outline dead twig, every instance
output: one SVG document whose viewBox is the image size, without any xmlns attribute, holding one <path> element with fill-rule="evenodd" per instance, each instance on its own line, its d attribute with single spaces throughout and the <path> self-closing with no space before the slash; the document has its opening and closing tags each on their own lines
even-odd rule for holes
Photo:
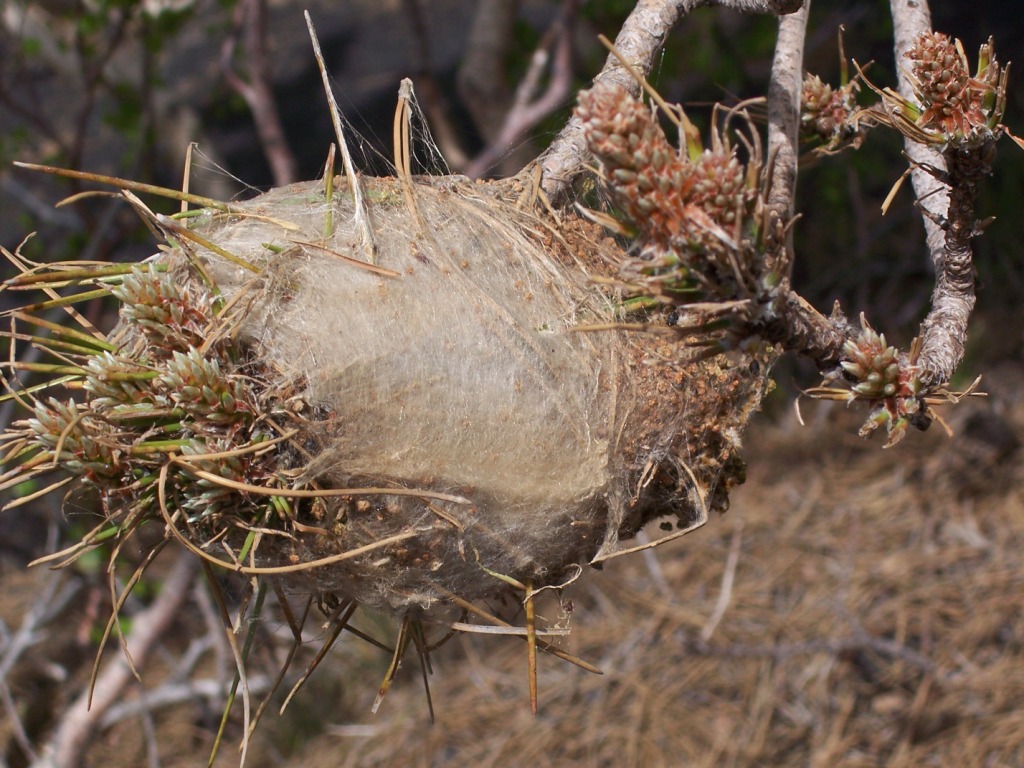
<svg viewBox="0 0 1024 768">
<path fill-rule="evenodd" d="M 465 166 L 464 173 L 472 178 L 484 175 L 519 137 L 564 103 L 571 90 L 573 82 L 572 61 L 572 42 L 573 22 L 578 0 L 564 0 L 561 14 L 532 55 L 529 69 L 517 88 L 511 108 L 507 112 L 495 137 L 484 149 Z M 550 75 L 546 89 L 538 95 L 542 76 L 550 67 Z"/>
<path fill-rule="evenodd" d="M 354 197 L 355 209 L 355 220 L 363 241 L 363 245 L 368 253 L 367 262 L 375 263 L 377 249 L 369 222 L 361 185 L 345 136 L 337 103 L 333 93 L 317 35 L 310 15 L 307 10 L 304 14 L 324 88 L 338 145 L 342 155 L 343 166 Z"/>
<path fill-rule="evenodd" d="M 98 677 L 92 689 L 92 708 L 88 706 L 90 691 L 83 691 L 65 713 L 57 730 L 40 751 L 31 768 L 60 768 L 81 764 L 85 749 L 89 742 L 100 730 L 99 724 L 109 708 L 120 699 L 128 683 L 133 679 L 131 667 L 123 656 L 118 656 Z M 133 617 L 132 632 L 126 639 L 126 647 L 136 665 L 143 665 L 150 652 L 163 637 L 183 606 L 190 591 L 189 586 L 198 569 L 198 561 L 185 552 L 180 552 L 177 560 L 164 581 L 160 596 L 148 607 Z"/>
<path fill-rule="evenodd" d="M 221 49 L 220 64 L 221 70 L 229 87 L 241 96 L 250 109 L 265 156 L 270 166 L 275 186 L 280 186 L 295 182 L 298 178 L 297 163 L 287 141 L 271 87 L 271 72 L 267 47 L 267 13 L 266 0 L 242 0 L 235 9 L 232 34 L 227 37 Z M 234 57 L 240 35 L 244 36 L 244 44 L 249 80 L 244 79 L 235 69 Z"/>
<path fill-rule="evenodd" d="M 712 613 L 701 631 L 700 636 L 702 642 L 707 644 L 724 615 L 730 601 L 739 557 L 741 551 L 743 526 L 741 521 L 738 521 L 735 528 L 724 570 L 719 595 Z"/>
<path fill-rule="evenodd" d="M 518 0 L 480 0 L 467 37 L 467 44 L 457 75 L 457 87 L 462 103 L 466 105 L 477 129 L 488 144 L 499 132 L 512 99 L 507 82 L 507 61 L 514 35 L 513 31 L 518 9 Z"/>
</svg>

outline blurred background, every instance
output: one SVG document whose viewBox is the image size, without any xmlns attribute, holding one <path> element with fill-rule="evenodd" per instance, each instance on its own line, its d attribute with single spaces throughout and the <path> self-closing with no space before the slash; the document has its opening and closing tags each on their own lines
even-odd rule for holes
<svg viewBox="0 0 1024 768">
<path fill-rule="evenodd" d="M 950 440 L 938 426 L 886 452 L 854 437 L 862 414 L 805 403 L 800 427 L 791 408 L 800 388 L 817 383 L 813 371 L 786 360 L 775 371 L 779 385 L 747 439 L 748 483 L 734 494 L 731 511 L 689 538 L 588 575 L 571 589 L 571 651 L 605 670 L 599 678 L 549 657 L 541 659 L 541 715 L 528 715 L 524 649 L 512 640 L 458 637 L 438 652 L 430 684 L 438 723 L 431 727 L 418 670 L 410 664 L 376 716 L 368 714 L 388 655 L 352 637 L 343 642 L 281 717 L 268 713 L 249 752 L 248 765 L 445 765 L 1024 766 L 1024 606 L 1024 515 L 1019 492 L 1024 258 L 1019 222 L 1024 196 L 1024 152 L 1004 140 L 978 212 L 997 219 L 976 242 L 979 301 L 959 386 L 982 374 L 989 398 L 964 403 L 946 415 L 957 434 Z M 512 175 L 549 143 L 606 57 L 596 35 L 614 36 L 633 4 L 624 0 L 391 0 L 295 3 L 290 0 L 5 0 L 0 7 L 0 244 L 27 257 L 34 260 L 137 260 L 153 253 L 153 238 L 121 200 L 95 196 L 55 209 L 58 200 L 96 186 L 14 168 L 20 159 L 180 188 L 188 145 L 195 143 L 189 189 L 224 200 L 250 196 L 275 185 L 321 176 L 333 133 L 302 10 L 312 15 L 358 166 L 368 173 L 387 174 L 398 82 L 411 77 L 430 137 L 420 131 L 418 171 L 486 177 Z M 103 558 L 84 558 L 61 573 L 24 567 L 86 525 L 57 498 L 0 515 L 0 767 L 29 765 L 85 684 L 110 603 Z M 920 219 L 905 188 L 884 218 L 879 205 L 905 167 L 899 137 L 874 129 L 859 150 L 805 159 L 799 184 L 796 288 L 823 311 L 839 300 L 849 317 L 863 311 L 891 341 L 907 346 L 928 306 L 932 280 Z M 232 672 L 209 598 L 198 586 L 118 715 L 97 723 L 86 765 L 198 765 L 207 759 Z M 731 103 L 765 93 L 777 25 L 773 19 L 703 8 L 689 15 L 672 34 L 650 77 L 663 96 L 706 125 L 713 102 Z M 839 27 L 846 51 L 879 87 L 896 83 L 887 3 L 817 0 L 812 8 L 805 67 L 835 85 L 840 78 Z M 1018 0 L 933 4 L 933 25 L 962 39 L 969 59 L 991 34 L 1000 61 L 1024 59 Z M 269 670 L 282 655 L 281 625 L 268 620 L 257 650 Z M 1024 134 L 1024 81 L 1011 74 L 1007 125 Z M 159 567 L 126 605 L 127 622 L 160 591 Z M 231 724 L 218 764 L 236 764 L 241 720 Z M 385 638 L 393 630 L 387 621 L 367 615 L 363 628 Z"/>
</svg>

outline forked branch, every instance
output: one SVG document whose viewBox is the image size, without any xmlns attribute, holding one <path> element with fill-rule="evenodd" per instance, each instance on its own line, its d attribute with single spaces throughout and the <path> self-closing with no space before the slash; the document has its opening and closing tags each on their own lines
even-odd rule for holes
<svg viewBox="0 0 1024 768">
<path fill-rule="evenodd" d="M 562 10 L 558 18 L 544 36 L 531 57 L 529 68 L 516 90 L 510 106 L 483 150 L 463 167 L 464 174 L 476 179 L 488 172 L 513 143 L 553 111 L 561 106 L 571 92 L 573 83 L 572 60 L 572 44 L 577 0 L 563 0 Z M 542 77 L 549 70 L 549 78 L 545 88 L 541 91 Z"/>
<path fill-rule="evenodd" d="M 971 240 L 981 227 L 973 217 L 979 181 L 990 172 L 995 142 L 1006 130 L 1000 122 L 1005 105 L 1006 69 L 997 65 L 991 41 L 981 48 L 976 72 L 971 73 L 961 43 L 930 32 L 926 4 L 892 0 L 903 93 L 875 87 L 860 73 L 859 78 L 882 98 L 882 106 L 847 117 L 855 131 L 857 118 L 898 129 L 906 137 L 917 197 L 928 227 L 928 244 L 937 272 L 932 308 L 909 352 L 900 353 L 862 317 L 859 326 L 849 322 L 838 308 L 827 318 L 791 289 L 789 282 L 794 256 L 792 239 L 802 98 L 806 89 L 802 62 L 808 7 L 781 19 L 768 99 L 768 153 L 763 159 L 757 132 L 734 133 L 747 151 L 738 154 L 725 127 L 738 116 L 750 123 L 741 105 L 729 111 L 721 130 L 715 120 L 708 149 L 681 108 L 667 105 L 643 80 L 647 59 L 633 63 L 630 54 L 614 46 L 618 67 L 606 66 L 590 91 L 583 92 L 574 120 L 627 224 L 612 227 L 637 237 L 636 255 L 625 257 L 619 271 L 626 292 L 668 307 L 665 323 L 675 328 L 687 347 L 699 346 L 703 357 L 764 341 L 815 360 L 830 382 L 845 381 L 845 388 L 820 387 L 813 394 L 834 399 L 865 401 L 872 409 L 862 435 L 885 426 L 892 445 L 912 426 L 926 428 L 933 418 L 930 405 L 959 399 L 945 388 L 963 355 L 968 318 L 974 303 Z M 666 117 L 677 124 L 685 147 L 671 148 L 656 117 L 633 94 L 643 85 Z M 835 119 L 836 104 L 817 80 L 817 118 Z M 621 69 L 630 75 L 629 86 L 616 82 Z M 679 14 L 694 4 L 671 6 Z"/>
</svg>

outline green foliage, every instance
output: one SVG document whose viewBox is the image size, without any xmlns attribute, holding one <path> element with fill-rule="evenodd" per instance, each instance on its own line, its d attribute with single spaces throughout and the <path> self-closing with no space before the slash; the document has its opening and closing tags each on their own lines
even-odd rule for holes
<svg viewBox="0 0 1024 768">
<path fill-rule="evenodd" d="M 42 49 L 41 41 L 37 37 L 29 36 L 24 36 L 19 41 L 20 53 L 27 58 L 36 57 L 41 53 Z"/>
<path fill-rule="evenodd" d="M 131 136 L 138 128 L 142 118 L 144 105 L 139 89 L 130 83 L 121 82 L 114 84 L 111 88 L 111 94 L 113 98 L 113 106 L 104 113 L 104 121 L 110 126 L 127 137 Z"/>
</svg>

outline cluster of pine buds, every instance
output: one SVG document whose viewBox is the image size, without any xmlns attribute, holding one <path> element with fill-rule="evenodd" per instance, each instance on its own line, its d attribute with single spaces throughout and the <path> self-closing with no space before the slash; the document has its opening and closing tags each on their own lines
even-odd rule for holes
<svg viewBox="0 0 1024 768">
<path fill-rule="evenodd" d="M 121 476 L 124 470 L 123 451 L 117 448 L 108 424 L 89 416 L 74 400 L 62 402 L 50 397 L 45 401 L 37 401 L 34 410 L 34 418 L 28 420 L 28 428 L 39 444 L 51 453 L 60 457 L 60 465 L 69 472 L 85 477 L 91 484 L 105 488 Z"/>
<path fill-rule="evenodd" d="M 618 85 L 601 84 L 580 93 L 576 114 L 582 121 L 589 148 L 600 163 L 604 182 L 641 245 L 640 260 L 632 266 L 640 276 L 638 289 L 670 303 L 682 303 L 682 297 L 695 294 L 704 299 L 731 299 L 751 289 L 757 267 L 748 249 L 758 197 L 760 164 L 753 158 L 745 166 L 727 140 L 713 129 L 711 147 L 704 150 L 694 130 L 685 131 L 685 145 L 678 150 L 670 144 L 651 109 Z M 623 274 L 630 276 L 629 264 Z"/>
<path fill-rule="evenodd" d="M 801 133 L 805 139 L 818 139 L 824 146 L 826 151 L 835 151 L 859 139 L 860 133 L 855 116 L 859 112 L 856 101 L 857 81 L 851 81 L 838 88 L 834 88 L 816 75 L 807 74 L 802 85 L 801 114 Z"/>
<path fill-rule="evenodd" d="M 150 353 L 157 355 L 200 343 L 212 320 L 212 299 L 207 295 L 186 296 L 169 273 L 152 271 L 136 266 L 125 276 L 120 284 L 112 287 L 111 292 L 121 303 L 120 313 L 124 322 L 141 331 L 150 343 Z"/>
<path fill-rule="evenodd" d="M 136 268 L 110 291 L 121 300 L 121 348 L 95 352 L 81 363 L 80 387 L 85 401 L 37 400 L 32 417 L 22 422 L 22 434 L 57 465 L 79 478 L 84 486 L 96 488 L 103 497 L 121 487 L 151 484 L 170 454 L 196 458 L 195 468 L 237 482 L 269 479 L 275 474 L 273 452 L 254 459 L 246 453 L 232 455 L 236 450 L 269 437 L 254 415 L 265 398 L 264 386 L 251 370 L 243 375 L 237 360 L 242 356 L 228 336 L 208 341 L 216 300 L 212 292 L 194 288 L 185 294 L 170 275 L 151 269 Z M 249 503 L 243 494 L 171 464 L 166 490 L 170 502 L 186 511 L 190 523 L 233 509 L 240 512 Z M 139 496 L 154 504 L 155 494 L 142 492 Z M 244 516 L 249 519 L 265 514 L 262 508 Z"/>
<path fill-rule="evenodd" d="M 923 388 L 914 365 L 901 360 L 897 349 L 887 343 L 884 335 L 876 332 L 861 314 L 862 329 L 858 337 L 847 341 L 844 346 L 845 359 L 839 364 L 852 383 L 849 398 L 867 400 L 873 407 L 866 422 L 860 431 L 861 436 L 868 436 L 881 427 L 885 426 L 888 436 L 887 447 L 902 439 L 911 420 L 922 411 L 921 395 Z"/>
<path fill-rule="evenodd" d="M 216 357 L 207 357 L 194 347 L 190 347 L 184 352 L 175 350 L 154 382 L 156 404 L 179 408 L 195 421 L 204 421 L 219 427 L 236 423 L 247 415 L 243 380 L 238 376 L 227 377 L 222 372 L 220 363 Z"/>
<path fill-rule="evenodd" d="M 237 447 L 228 437 L 212 437 L 194 439 L 184 444 L 181 449 L 182 455 L 188 457 L 197 457 L 190 463 L 196 468 L 222 479 L 239 483 L 249 482 L 260 468 L 253 466 L 252 458 L 247 455 L 231 455 L 231 449 Z M 179 475 L 176 480 L 181 499 L 181 507 L 187 514 L 187 522 L 191 524 L 237 509 L 243 502 L 237 491 L 230 487 L 206 478 Z M 209 454 L 217 455 L 217 459 L 201 458 Z"/>
<path fill-rule="evenodd" d="M 912 61 L 911 69 L 916 97 L 920 100 L 923 110 L 917 118 L 919 128 L 937 132 L 948 140 L 959 139 L 991 138 L 991 134 L 1001 117 L 1000 94 L 1002 71 L 996 62 L 992 40 L 980 47 L 978 71 L 972 76 L 960 41 L 953 41 L 943 33 L 927 33 L 920 36 L 905 56 Z"/>
</svg>

